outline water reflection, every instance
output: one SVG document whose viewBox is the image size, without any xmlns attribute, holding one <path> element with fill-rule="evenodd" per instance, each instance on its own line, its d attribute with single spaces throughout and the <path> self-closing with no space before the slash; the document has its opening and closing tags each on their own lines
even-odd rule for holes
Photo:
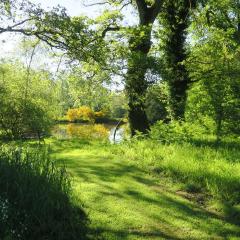
<svg viewBox="0 0 240 240">
<path fill-rule="evenodd" d="M 123 140 L 124 136 L 124 128 L 122 127 L 118 128 L 117 131 L 116 128 L 117 127 L 113 127 L 110 129 L 109 136 L 109 141 L 112 143 L 119 143 Z M 114 132 L 116 134 L 115 135 L 114 137 Z M 115 132 L 115 131 L 116 129 L 116 133 Z"/>
<path fill-rule="evenodd" d="M 60 139 L 82 138 L 85 139 L 98 139 L 105 140 L 109 139 L 110 143 L 114 143 L 114 134 L 116 127 L 116 125 L 104 124 L 86 124 L 76 123 L 73 123 L 69 124 L 59 124 L 55 125 L 52 131 L 52 135 L 57 138 Z M 115 143 L 118 143 L 122 141 L 124 136 L 124 129 L 125 128 L 121 127 L 117 129 L 115 136 Z"/>
</svg>

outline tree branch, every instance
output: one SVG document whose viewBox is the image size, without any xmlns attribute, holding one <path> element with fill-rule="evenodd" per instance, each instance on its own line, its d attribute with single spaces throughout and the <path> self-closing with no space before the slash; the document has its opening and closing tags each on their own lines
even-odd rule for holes
<svg viewBox="0 0 240 240">
<path fill-rule="evenodd" d="M 103 1 L 105 2 L 99 2 L 87 4 L 83 3 L 84 8 L 85 7 L 89 7 L 98 5 L 102 5 L 111 4 L 107 1 Z"/>
<path fill-rule="evenodd" d="M 144 25 L 153 23 L 155 20 L 157 16 L 161 10 L 163 3 L 163 1 L 161 0 L 155 0 L 153 4 L 151 6 L 147 5 L 146 1 L 144 0 L 136 0 L 136 2 L 139 14 L 140 19 L 140 23 Z"/>
<path fill-rule="evenodd" d="M 104 29 L 101 36 L 103 37 L 101 38 L 105 38 L 105 37 L 107 33 L 107 32 L 112 31 L 119 31 L 120 29 L 120 27 L 119 26 L 113 27 L 109 26 L 105 29 Z"/>
<path fill-rule="evenodd" d="M 163 1 L 161 0 L 155 0 L 155 1 L 151 8 L 150 9 L 152 17 L 152 22 L 154 22 L 157 16 L 161 10 L 163 3 Z"/>
<path fill-rule="evenodd" d="M 123 4 L 121 8 L 120 7 L 120 11 L 127 6 L 131 4 L 133 4 L 132 0 L 128 1 L 127 3 Z"/>
</svg>

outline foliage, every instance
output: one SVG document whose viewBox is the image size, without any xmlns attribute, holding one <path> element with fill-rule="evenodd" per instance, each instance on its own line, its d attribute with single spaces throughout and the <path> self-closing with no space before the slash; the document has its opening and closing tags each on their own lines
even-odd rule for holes
<svg viewBox="0 0 240 240">
<path fill-rule="evenodd" d="M 240 116 L 239 101 L 240 97 L 239 92 L 239 75 L 239 45 L 233 37 L 234 33 L 230 27 L 228 30 L 204 25 L 204 33 L 201 28 L 194 32 L 199 39 L 195 42 L 186 64 L 190 73 L 192 80 L 196 81 L 189 93 L 190 98 L 189 105 L 192 112 L 199 113 L 195 115 L 203 119 L 207 117 L 213 119 L 214 123 L 214 130 L 218 140 L 225 134 L 239 134 L 239 122 Z M 204 95 L 204 98 L 199 97 Z"/>
<path fill-rule="evenodd" d="M 16 139 L 28 137 L 36 137 L 40 138 L 42 134 L 46 134 L 50 131 L 51 121 L 49 115 L 38 105 L 36 103 L 29 101 L 23 101 L 20 99 L 14 99 L 13 101 L 5 100 L 2 104 L 0 108 L 0 113 L 1 117 L 0 122 L 0 126 L 3 132 L 3 136 L 6 137 Z"/>
<path fill-rule="evenodd" d="M 116 121 L 115 118 L 122 118 L 126 112 L 126 111 L 123 106 L 112 104 L 112 109 L 108 110 L 104 109 L 99 111 L 94 112 L 91 108 L 86 106 L 82 106 L 78 108 L 68 109 L 68 110 L 65 117 L 60 119 L 64 120 L 62 121 L 66 120 L 70 122 L 86 122 L 95 123 L 93 122 L 100 123 L 105 123 L 113 121 Z"/>
<path fill-rule="evenodd" d="M 149 122 L 152 124 L 159 120 L 168 121 L 169 117 L 169 101 L 168 103 L 169 98 L 168 89 L 166 83 L 157 83 L 149 87 L 146 95 L 146 99 L 145 103 L 146 107 L 146 111 Z"/>
<path fill-rule="evenodd" d="M 122 118 L 126 117 L 127 113 L 127 99 L 124 92 L 120 92 L 116 93 L 112 93 L 110 105 L 110 114 L 112 118 Z"/>
<path fill-rule="evenodd" d="M 165 143 L 169 143 L 180 142 L 189 141 L 204 134 L 204 128 L 197 124 L 186 122 L 172 121 L 168 123 L 165 123 L 165 122 L 161 120 L 157 122 L 151 127 L 150 136 L 151 138 L 159 141 Z"/>
<path fill-rule="evenodd" d="M 39 137 L 44 134 L 48 133 L 51 124 L 51 120 L 56 116 L 58 111 L 57 102 L 57 95 L 56 97 L 57 90 L 45 72 L 36 72 L 32 71 L 30 77 L 27 73 L 27 69 L 17 62 L 14 65 L 10 64 L 2 63 L 0 67 L 0 97 L 1 101 L 0 112 L 0 127 L 2 134 L 9 138 Z M 16 70 L 19 74 L 15 74 Z"/>
<path fill-rule="evenodd" d="M 90 107 L 93 111 L 98 112 L 103 111 L 105 116 L 100 116 L 103 118 L 121 118 L 126 116 L 127 110 L 127 100 L 125 95 L 122 91 L 118 92 L 114 89 L 115 88 L 111 89 L 110 80 L 110 76 L 108 72 L 104 72 L 96 65 L 86 63 L 82 64 L 82 68 L 77 67 L 73 67 L 69 73 L 64 75 L 59 79 L 59 83 L 61 86 L 61 94 L 60 98 L 62 99 L 61 104 L 63 107 L 62 111 L 64 115 L 68 109 L 78 108 L 82 106 L 86 106 Z M 100 120 L 100 117 L 94 116 Z"/>
<path fill-rule="evenodd" d="M 91 63 L 87 64 L 87 63 L 82 64 L 82 68 L 74 67 L 69 74 L 65 76 L 68 87 L 68 94 L 71 101 L 72 105 L 68 107 L 74 107 L 87 106 L 91 107 L 95 111 L 99 111 L 103 109 L 108 109 L 111 95 L 111 91 L 102 85 L 106 85 L 109 81 L 109 76 L 107 72 L 102 71 L 98 65 Z"/>
<path fill-rule="evenodd" d="M 84 106 L 77 108 L 73 109 L 69 109 L 66 116 L 67 116 L 67 119 L 71 122 L 79 121 L 83 121 L 94 122 L 95 120 L 95 115 L 92 109 L 86 106 Z"/>
<path fill-rule="evenodd" d="M 93 121 L 94 117 L 94 113 L 90 108 L 86 106 L 81 106 L 83 107 L 78 108 L 78 116 L 79 118 L 84 120 Z"/>
<path fill-rule="evenodd" d="M 87 239 L 86 234 L 86 225 L 87 221 L 86 216 L 82 208 L 73 203 L 70 180 L 65 168 L 63 167 L 56 167 L 55 163 L 49 158 L 48 150 L 43 147 L 34 149 L 30 148 L 12 147 L 2 146 L 0 152 L 0 184 L 1 188 L 0 199 L 0 210 L 1 214 L 0 219 L 0 239 L 17 239 L 21 240 L 40 239 L 58 240 L 69 239 Z"/>
<path fill-rule="evenodd" d="M 78 118 L 78 109 L 70 109 L 67 111 L 66 118 L 70 121 L 76 121 Z"/>
</svg>

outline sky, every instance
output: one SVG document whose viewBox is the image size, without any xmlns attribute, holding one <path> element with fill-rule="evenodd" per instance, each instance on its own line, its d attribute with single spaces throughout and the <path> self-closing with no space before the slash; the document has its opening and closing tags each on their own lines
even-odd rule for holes
<svg viewBox="0 0 240 240">
<path fill-rule="evenodd" d="M 69 14 L 72 16 L 86 15 L 89 17 L 95 17 L 97 13 L 98 15 L 103 7 L 97 6 L 86 7 L 82 4 L 85 2 L 85 3 L 90 2 L 94 2 L 92 1 L 71 0 L 31 0 L 31 2 L 39 4 L 41 4 L 42 7 L 46 9 L 50 9 L 55 6 L 60 5 L 66 8 Z"/>
</svg>

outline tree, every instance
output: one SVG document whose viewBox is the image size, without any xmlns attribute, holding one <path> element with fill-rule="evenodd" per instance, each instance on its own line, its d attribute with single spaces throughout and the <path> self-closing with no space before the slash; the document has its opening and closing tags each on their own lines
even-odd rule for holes
<svg viewBox="0 0 240 240">
<path fill-rule="evenodd" d="M 47 133 L 50 129 L 51 123 L 58 113 L 57 89 L 49 77 L 48 73 L 41 71 L 30 71 L 31 78 L 31 82 L 28 82 L 28 96 L 25 95 L 26 79 L 26 73 L 27 69 L 17 62 L 12 63 L 0 63 L 0 99 L 1 103 L 0 108 L 0 127 L 1 135 L 4 135 L 10 138 L 22 138 L 28 136 L 40 137 L 40 135 Z"/>
<path fill-rule="evenodd" d="M 240 114 L 240 88 L 239 55 L 240 47 L 238 41 L 236 41 L 236 26 L 232 28 L 228 27 L 224 28 L 218 26 L 210 25 L 205 21 L 208 20 L 200 15 L 199 20 L 204 28 L 200 28 L 199 25 L 194 29 L 196 40 L 192 48 L 191 54 L 189 56 L 186 64 L 190 73 L 191 78 L 196 82 L 192 88 L 193 90 L 198 88 L 200 93 L 195 92 L 195 96 L 191 95 L 191 99 L 193 102 L 192 106 L 193 111 L 200 110 L 202 116 L 207 116 L 212 118 L 214 122 L 217 139 L 219 141 L 223 135 L 230 134 L 239 134 L 240 132 L 239 126 Z M 205 100 L 200 97 L 204 92 L 206 96 Z M 209 9 L 203 9 L 203 14 Z"/>
<path fill-rule="evenodd" d="M 121 33 L 120 37 L 124 37 L 124 40 L 121 39 L 123 46 L 125 38 L 128 43 L 127 49 L 124 57 L 120 52 L 120 56 L 126 59 L 127 63 L 127 72 L 124 76 L 125 82 L 125 87 L 128 99 L 128 117 L 130 125 L 131 133 L 133 136 L 138 132 L 147 133 L 149 129 L 149 124 L 145 109 L 145 96 L 149 84 L 146 78 L 147 71 L 151 68 L 151 59 L 149 55 L 152 43 L 151 39 L 152 37 L 152 27 L 157 17 L 162 10 L 163 1 L 159 0 L 149 1 L 145 0 L 123 1 L 125 0 L 112 1 L 105 1 L 100 3 L 105 4 L 109 4 L 114 7 L 120 7 L 119 11 L 128 5 L 130 5 L 134 7 L 139 18 L 139 23 L 135 26 L 125 27 L 116 25 L 117 20 L 115 17 L 113 23 L 112 21 L 105 27 L 104 36 L 110 31 L 120 31 Z M 95 4 L 100 4 L 99 2 Z"/>
<path fill-rule="evenodd" d="M 68 86 L 69 97 L 71 98 L 72 106 L 71 107 L 89 106 L 95 111 L 108 110 L 110 105 L 111 97 L 111 91 L 106 87 L 109 82 L 109 77 L 108 73 L 100 69 L 99 65 L 95 64 L 81 63 L 81 67 L 76 67 L 72 68 L 69 74 L 65 74 L 65 81 L 67 82 Z"/>
<path fill-rule="evenodd" d="M 172 119 L 177 120 L 184 120 L 185 107 L 187 96 L 187 90 L 189 86 L 190 80 L 188 73 L 183 63 L 187 56 L 186 42 L 187 34 L 187 30 L 191 23 L 190 18 L 191 14 L 191 9 L 196 7 L 196 0 L 178 0 L 176 1 L 165 1 L 164 5 L 165 11 L 162 12 L 159 18 L 159 21 L 161 25 L 160 35 L 161 47 L 160 47 L 163 52 L 163 68 L 165 68 L 161 71 L 163 74 L 163 78 L 168 84 L 169 88 L 169 92 L 170 114 Z"/>
<path fill-rule="evenodd" d="M 147 117 L 145 110 L 145 97 L 146 91 L 148 87 L 148 83 L 145 76 L 149 67 L 148 60 L 148 54 L 150 50 L 151 46 L 151 40 L 152 26 L 158 15 L 162 9 L 163 1 L 159 0 L 155 0 L 153 3 L 149 3 L 149 1 L 141 0 L 136 0 L 136 4 L 139 17 L 139 25 L 133 29 L 132 33 L 133 33 L 129 40 L 129 44 L 130 54 L 128 61 L 128 69 L 126 79 L 126 89 L 129 100 L 129 121 L 131 130 L 131 134 L 135 135 L 138 131 L 146 134 L 149 129 L 149 125 Z"/>
</svg>

